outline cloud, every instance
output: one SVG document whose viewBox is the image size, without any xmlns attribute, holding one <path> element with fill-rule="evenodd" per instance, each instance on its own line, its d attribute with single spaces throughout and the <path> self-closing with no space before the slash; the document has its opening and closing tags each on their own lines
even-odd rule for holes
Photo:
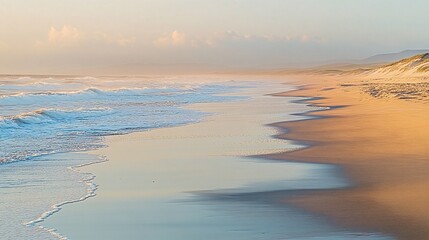
<svg viewBox="0 0 429 240">
<path fill-rule="evenodd" d="M 187 44 L 187 37 L 185 33 L 174 30 L 172 33 L 162 36 L 154 41 L 154 44 L 157 46 L 163 47 L 168 46 L 185 46 L 183 45 Z"/>
<path fill-rule="evenodd" d="M 51 27 L 47 34 L 47 39 L 40 41 L 36 41 L 35 46 L 37 50 L 45 51 L 54 50 L 70 50 L 103 48 L 121 47 L 122 48 L 130 46 L 136 43 L 137 39 L 132 36 L 125 36 L 117 34 L 114 35 L 102 32 L 97 31 L 93 32 L 84 32 L 73 26 L 67 25 L 63 25 L 61 28 Z"/>
<path fill-rule="evenodd" d="M 216 32 L 202 35 L 193 34 L 176 30 L 168 33 L 157 35 L 146 35 L 140 39 L 117 32 L 107 32 L 84 30 L 68 25 L 60 27 L 52 27 L 46 31 L 44 38 L 34 52 L 34 56 L 48 68 L 60 67 L 64 69 L 76 69 L 97 68 L 101 66 L 117 66 L 119 70 L 124 66 L 136 66 L 135 69 L 155 69 L 159 66 L 173 66 L 173 68 L 193 68 L 216 69 L 273 68 L 289 65 L 297 66 L 310 60 L 315 62 L 320 60 L 330 49 L 325 42 L 310 35 L 299 35 L 295 36 L 250 34 L 233 31 Z"/>
<path fill-rule="evenodd" d="M 83 33 L 81 32 L 76 28 L 68 25 L 64 25 L 62 28 L 57 30 L 55 27 L 51 27 L 49 32 L 48 35 L 48 43 L 56 45 L 73 45 L 78 43 L 83 40 Z"/>
<path fill-rule="evenodd" d="M 168 34 L 165 34 L 153 41 L 154 45 L 160 47 L 176 47 L 187 48 L 185 47 L 200 48 L 207 47 L 214 48 L 221 47 L 232 44 L 251 44 L 253 43 L 262 45 L 271 44 L 277 45 L 282 44 L 288 45 L 292 44 L 307 43 L 309 44 L 314 43 L 321 43 L 322 39 L 305 34 L 297 36 L 282 36 L 260 35 L 243 34 L 233 31 L 227 31 L 219 33 L 215 33 L 205 37 L 188 35 L 182 32 L 176 30 Z"/>
</svg>

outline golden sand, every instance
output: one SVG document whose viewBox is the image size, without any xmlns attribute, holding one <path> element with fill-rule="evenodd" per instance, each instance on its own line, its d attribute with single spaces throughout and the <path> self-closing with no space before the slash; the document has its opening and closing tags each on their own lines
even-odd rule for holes
<svg viewBox="0 0 429 240">
<path fill-rule="evenodd" d="M 368 81 L 351 76 L 336 77 L 332 76 L 299 76 L 294 77 L 298 80 L 294 83 L 303 87 L 299 90 L 278 95 L 287 96 L 304 96 L 323 97 L 309 102 L 321 106 L 344 106 L 326 111 L 309 113 L 310 116 L 324 116 L 324 118 L 293 122 L 280 123 L 275 125 L 287 129 L 287 133 L 280 136 L 284 138 L 310 142 L 311 147 L 300 150 L 267 156 L 271 158 L 312 162 L 332 163 L 342 166 L 345 172 L 350 178 L 354 186 L 346 189 L 314 192 L 286 200 L 302 207 L 321 213 L 337 224 L 358 230 L 380 231 L 404 240 L 429 240 L 429 104 L 425 101 L 405 100 L 397 97 L 377 98 L 368 93 L 361 84 Z"/>
</svg>

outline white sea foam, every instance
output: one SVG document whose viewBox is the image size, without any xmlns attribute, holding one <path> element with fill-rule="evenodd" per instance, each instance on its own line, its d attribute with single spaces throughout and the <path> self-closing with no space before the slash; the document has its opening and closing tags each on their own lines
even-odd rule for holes
<svg viewBox="0 0 429 240">
<path fill-rule="evenodd" d="M 63 240 L 67 240 L 68 238 L 60 233 L 55 229 L 46 227 L 42 225 L 42 222 L 52 215 L 60 211 L 63 206 L 84 201 L 89 198 L 96 196 L 96 192 L 99 186 L 94 182 L 96 176 L 91 173 L 83 172 L 80 171 L 80 168 L 94 164 L 104 162 L 108 160 L 103 156 L 99 156 L 99 160 L 97 161 L 81 164 L 76 166 L 68 167 L 68 169 L 77 173 L 81 174 L 82 178 L 81 182 L 87 186 L 86 194 L 76 199 L 69 200 L 58 203 L 52 205 L 50 209 L 44 212 L 37 218 L 28 222 L 24 222 L 23 225 L 33 227 L 37 226 L 40 229 L 47 232 L 56 238 Z"/>
<path fill-rule="evenodd" d="M 205 114 L 179 108 L 186 104 L 202 102 L 221 101 L 227 99 L 216 95 L 227 91 L 232 87 L 224 84 L 197 84 L 163 81 L 159 83 L 146 81 L 142 83 L 134 79 L 123 82 L 118 86 L 114 86 L 113 80 L 107 80 L 85 77 L 66 79 L 42 79 L 50 84 L 40 86 L 41 79 L 25 78 L 20 79 L 28 82 L 26 86 L 16 85 L 17 80 L 5 85 L 0 86 L 0 90 L 11 89 L 15 90 L 0 96 L 0 140 L 4 143 L 0 149 L 0 162 L 9 162 L 29 159 L 42 154 L 92 149 L 103 146 L 101 136 L 112 134 L 123 134 L 134 131 L 185 124 L 199 120 Z M 53 83 L 56 87 L 55 91 L 51 89 Z M 33 90 L 29 84 L 36 84 Z"/>
<path fill-rule="evenodd" d="M 97 108 L 80 108 L 72 110 L 62 109 L 39 109 L 29 112 L 19 114 L 12 116 L 0 117 L 0 129 L 5 128 L 15 127 L 19 127 L 26 124 L 43 124 L 68 120 L 85 116 L 98 117 L 108 114 L 112 114 L 111 109 L 107 107 L 101 107 Z"/>
</svg>

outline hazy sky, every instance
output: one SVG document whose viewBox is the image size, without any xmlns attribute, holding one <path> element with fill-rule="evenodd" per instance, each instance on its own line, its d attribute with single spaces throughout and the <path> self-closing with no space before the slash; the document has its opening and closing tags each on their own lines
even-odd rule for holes
<svg viewBox="0 0 429 240">
<path fill-rule="evenodd" d="M 245 0 L 0 0 L 0 73 L 82 73 L 86 72 L 109 73 L 142 73 L 155 70 L 172 71 L 179 69 L 195 70 L 204 69 L 272 68 L 294 66 L 338 59 L 364 58 L 377 53 L 393 52 L 409 49 L 429 49 L 429 0 Z"/>
</svg>

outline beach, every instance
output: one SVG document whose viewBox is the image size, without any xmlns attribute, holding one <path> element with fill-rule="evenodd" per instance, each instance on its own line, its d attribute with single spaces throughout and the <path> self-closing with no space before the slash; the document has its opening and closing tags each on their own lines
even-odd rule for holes
<svg viewBox="0 0 429 240">
<path fill-rule="evenodd" d="M 428 181 L 429 163 L 428 159 L 429 149 L 429 133 L 427 125 L 429 118 L 429 109 L 425 97 L 416 92 L 415 99 L 406 99 L 397 97 L 399 90 L 392 95 L 382 98 L 375 97 L 366 91 L 368 79 L 363 79 L 358 76 L 330 76 L 316 75 L 304 76 L 295 76 L 297 86 L 301 86 L 300 90 L 282 94 L 282 96 L 300 96 L 319 97 L 307 102 L 315 105 L 332 107 L 329 111 L 313 112 L 305 115 L 317 117 L 316 119 L 275 124 L 276 126 L 287 129 L 287 133 L 280 135 L 282 138 L 302 141 L 309 143 L 311 147 L 295 151 L 267 156 L 270 158 L 335 164 L 341 166 L 344 172 L 352 182 L 353 187 L 331 191 L 320 191 L 285 200 L 300 206 L 325 215 L 337 225 L 365 231 L 380 231 L 394 236 L 398 239 L 417 240 L 429 239 L 429 210 L 428 206 L 429 196 Z M 402 82 L 409 81 L 398 77 L 390 81 L 372 81 L 382 87 L 385 86 L 384 82 L 389 82 L 388 86 L 399 86 Z M 413 93 L 406 89 L 402 87 L 402 92 Z"/>
<path fill-rule="evenodd" d="M 269 95 L 277 90 L 292 88 L 277 81 L 266 81 L 247 90 L 233 94 L 252 98 L 235 102 L 194 104 L 186 108 L 213 113 L 201 122 L 179 127 L 155 129 L 150 131 L 119 136 L 108 137 L 106 141 L 108 147 L 91 153 L 106 156 L 107 162 L 84 167 L 84 171 L 90 172 L 96 176 L 94 182 L 98 185 L 97 196 L 76 204 L 64 206 L 62 210 L 48 218 L 42 225 L 72 239 L 92 239 L 96 238 L 111 239 L 125 238 L 168 239 L 279 239 L 305 239 L 309 238 L 330 239 L 390 239 L 385 235 L 376 231 L 357 232 L 325 223 L 323 217 L 299 209 L 283 202 L 285 194 L 320 189 L 345 188 L 349 183 L 335 165 L 323 164 L 275 161 L 255 156 L 294 150 L 305 146 L 297 143 L 272 137 L 279 133 L 277 129 L 269 124 L 280 121 L 305 119 L 294 113 L 314 111 L 320 109 L 295 102 L 301 98 L 282 98 Z"/>
<path fill-rule="evenodd" d="M 403 239 L 425 239 L 428 219 L 427 160 L 429 134 L 425 126 L 429 115 L 424 96 L 413 100 L 399 98 L 395 95 L 388 94 L 394 83 L 377 85 L 384 93 L 382 98 L 368 90 L 368 80 L 342 76 L 302 74 L 298 75 L 244 76 L 208 76 L 188 77 L 189 82 L 176 88 L 126 92 L 114 90 L 108 95 L 91 89 L 90 95 L 71 92 L 73 97 L 92 99 L 114 97 L 118 94 L 130 101 L 142 101 L 153 112 L 160 113 L 158 121 L 140 122 L 154 124 L 150 129 L 125 130 L 119 134 L 110 133 L 97 140 L 100 145 L 89 151 L 54 154 L 37 157 L 30 161 L 10 163 L 2 176 L 6 180 L 19 173 L 20 178 L 4 184 L 4 211 L 15 216 L 15 221 L 2 228 L 13 229 L 21 223 L 19 234 L 9 231 L 8 236 L 24 237 L 36 234 L 42 239 L 135 239 L 139 238 L 154 239 L 365 239 L 374 240 Z M 147 93 L 156 100 L 178 96 L 177 118 L 173 118 L 171 124 L 159 124 L 163 117 L 164 102 L 147 103 Z M 11 212 L 6 207 L 18 203 L 12 199 L 16 194 L 10 184 L 22 189 L 20 207 Z M 28 192 L 38 192 L 37 203 L 28 206 Z M 44 172 L 51 168 L 50 175 L 42 174 L 26 175 L 27 170 Z M 193 81 L 207 79 L 207 84 L 194 86 Z M 133 109 L 121 107 L 114 111 L 126 111 L 128 117 Z M 131 122 L 121 122 L 121 126 L 128 126 Z M 193 102 L 188 105 L 187 93 Z M 200 95 L 199 90 L 209 94 Z"/>
<path fill-rule="evenodd" d="M 35 1 L 4 0 L 0 9 L 0 160 L 0 240 L 107 240 L 130 239 L 159 240 L 429 240 L 429 33 L 427 29 L 429 1 L 379 0 L 342 1 L 338 0 L 253 0 L 215 1 L 211 0 Z"/>
</svg>

